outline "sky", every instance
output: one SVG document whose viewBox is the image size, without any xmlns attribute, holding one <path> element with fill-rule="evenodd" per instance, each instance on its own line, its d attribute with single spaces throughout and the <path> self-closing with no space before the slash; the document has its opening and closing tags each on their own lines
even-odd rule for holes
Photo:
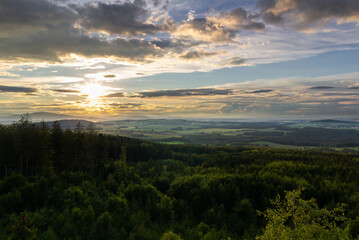
<svg viewBox="0 0 359 240">
<path fill-rule="evenodd" d="M 265 119 L 338 118 L 358 119 L 359 113 L 359 0 L 122 0 L 117 1 L 69 0 L 0 0 L 0 116 L 37 112 L 49 112 L 77 116 L 102 118 L 106 119 L 139 117 L 214 118 L 261 118 Z"/>
</svg>

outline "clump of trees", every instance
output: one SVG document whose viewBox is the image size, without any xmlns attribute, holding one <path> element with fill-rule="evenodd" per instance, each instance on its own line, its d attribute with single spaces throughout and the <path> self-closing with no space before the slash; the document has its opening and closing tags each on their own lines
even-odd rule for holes
<svg viewBox="0 0 359 240">
<path fill-rule="evenodd" d="M 85 129 L 79 122 L 74 129 L 62 129 L 58 122 L 54 122 L 51 127 L 47 123 L 43 122 L 36 124 L 32 123 L 27 116 L 23 116 L 21 120 L 10 125 L 0 125 L 0 176 L 7 176 L 14 172 L 27 176 L 48 175 L 61 172 L 65 170 L 72 171 L 88 172 L 99 177 L 103 174 L 104 166 L 119 159 L 123 151 L 127 149 L 127 158 L 131 161 L 143 161 L 146 157 L 144 153 L 147 149 L 141 146 L 141 141 L 122 137 L 114 137 L 106 136 L 97 133 L 95 126 L 91 124 Z"/>
</svg>

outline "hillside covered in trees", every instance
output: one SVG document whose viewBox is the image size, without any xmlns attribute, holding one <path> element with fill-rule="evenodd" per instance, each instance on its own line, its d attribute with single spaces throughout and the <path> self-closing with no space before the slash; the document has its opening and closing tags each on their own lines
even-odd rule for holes
<svg viewBox="0 0 359 240">
<path fill-rule="evenodd" d="M 344 153 L 245 147 L 213 147 L 194 145 L 169 145 L 152 143 L 130 138 L 98 134 L 91 123 L 86 129 L 79 123 L 74 130 L 63 130 L 56 121 L 51 128 L 44 124 L 35 125 L 24 118 L 17 123 L 10 125 L 0 125 L 0 239 L 77 239 L 165 240 L 172 239 L 199 240 L 244 239 L 279 239 L 297 239 L 300 234 L 310 234 L 302 236 L 316 236 L 320 239 L 344 239 L 339 236 L 357 238 L 359 233 L 359 156 L 352 153 Z"/>
</svg>

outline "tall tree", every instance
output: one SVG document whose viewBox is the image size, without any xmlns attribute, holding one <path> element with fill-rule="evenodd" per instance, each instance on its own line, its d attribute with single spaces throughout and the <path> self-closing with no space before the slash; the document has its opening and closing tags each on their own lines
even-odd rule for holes
<svg viewBox="0 0 359 240">
<path fill-rule="evenodd" d="M 61 172 L 64 168 L 64 150 L 65 152 L 64 145 L 64 140 L 63 131 L 59 122 L 55 121 L 52 125 L 51 134 L 51 141 L 53 152 L 52 158 L 53 164 L 56 170 Z"/>
</svg>

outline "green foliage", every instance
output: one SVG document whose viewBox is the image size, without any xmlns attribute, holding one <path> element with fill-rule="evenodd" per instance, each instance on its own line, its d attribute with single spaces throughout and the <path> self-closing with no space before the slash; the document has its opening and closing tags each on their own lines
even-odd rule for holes
<svg viewBox="0 0 359 240">
<path fill-rule="evenodd" d="M 180 236 L 176 234 L 171 231 L 164 233 L 161 238 L 161 240 L 183 240 Z"/>
<path fill-rule="evenodd" d="M 273 209 L 269 209 L 259 214 L 262 214 L 268 222 L 265 228 L 264 234 L 256 239 L 260 240 L 293 239 L 301 240 L 302 239 L 343 240 L 349 239 L 349 234 L 348 227 L 344 230 L 337 225 L 339 223 L 345 221 L 343 206 L 341 205 L 331 211 L 324 209 L 320 209 L 314 199 L 304 200 L 300 198 L 301 190 L 294 190 L 286 193 L 284 200 L 281 200 L 280 195 L 271 203 L 276 207 Z"/>
<path fill-rule="evenodd" d="M 93 229 L 92 239 L 97 240 L 115 239 L 119 239 L 119 234 L 114 226 L 114 222 L 111 216 L 108 212 L 105 212 L 99 216 L 96 221 L 94 225 L 94 231 Z"/>
<path fill-rule="evenodd" d="M 285 234 L 297 237 L 300 231 L 302 236 L 312 237 L 314 233 L 324 237 L 338 239 L 342 236 L 357 238 L 359 231 L 359 159 L 357 154 L 328 152 L 240 147 L 216 147 L 156 144 L 129 138 L 97 134 L 94 125 L 85 130 L 80 124 L 75 130 L 63 130 L 56 121 L 50 129 L 43 124 L 36 125 L 25 119 L 18 123 L 0 127 L 0 239 L 20 239 L 15 233 L 29 239 L 36 234 L 36 239 L 111 239 L 132 240 L 170 238 L 192 240 L 204 240 L 253 239 L 262 232 L 269 234 L 269 230 L 283 229 Z M 296 192 L 289 192 L 291 197 L 278 200 L 279 207 L 266 211 L 270 205 L 270 199 L 302 186 L 307 189 L 303 194 L 303 199 L 315 198 L 317 202 L 302 200 Z M 340 207 L 335 212 L 324 209 L 335 209 L 338 203 L 346 203 L 346 215 L 348 219 L 343 223 Z M 266 228 L 264 219 L 256 214 L 256 210 L 263 211 L 269 223 Z M 290 207 L 295 215 L 295 220 L 286 212 Z"/>
<path fill-rule="evenodd" d="M 11 215 L 10 220 L 12 222 L 11 233 L 9 239 L 10 240 L 30 240 L 35 238 L 36 236 L 37 231 L 36 227 L 33 226 L 32 221 L 28 213 L 26 211 L 21 213 L 20 214 L 19 216 L 15 215 Z"/>
<path fill-rule="evenodd" d="M 154 240 L 159 239 L 155 236 L 157 235 L 151 231 L 151 230 L 147 228 L 142 224 L 139 225 L 133 228 L 133 230 L 131 231 L 128 239 L 131 240 Z"/>
<path fill-rule="evenodd" d="M 56 240 L 58 239 L 56 234 L 52 228 L 48 228 L 41 236 L 40 238 L 39 236 L 39 239 L 44 240 Z"/>
</svg>

